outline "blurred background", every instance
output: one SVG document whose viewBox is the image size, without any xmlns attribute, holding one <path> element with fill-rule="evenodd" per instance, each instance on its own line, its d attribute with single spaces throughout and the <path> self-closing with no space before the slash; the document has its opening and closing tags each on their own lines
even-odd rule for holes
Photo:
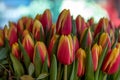
<svg viewBox="0 0 120 80">
<path fill-rule="evenodd" d="M 120 23 L 120 0 L 0 0 L 0 28 L 3 28 L 6 23 L 7 26 L 8 22 L 8 21 L 12 21 L 17 22 L 18 19 L 23 16 L 29 16 L 33 18 L 39 13 L 40 14 L 42 14 L 43 13 L 45 9 L 50 9 L 52 14 L 53 22 L 56 22 L 57 19 L 59 14 L 64 8 L 69 9 L 70 9 L 71 15 L 73 15 L 74 20 L 78 14 L 79 14 L 86 19 L 85 20 L 89 19 L 90 17 L 94 17 L 95 21 L 98 22 L 98 20 L 102 17 L 106 17 L 112 20 L 113 24 L 116 26 L 118 26 Z"/>
</svg>

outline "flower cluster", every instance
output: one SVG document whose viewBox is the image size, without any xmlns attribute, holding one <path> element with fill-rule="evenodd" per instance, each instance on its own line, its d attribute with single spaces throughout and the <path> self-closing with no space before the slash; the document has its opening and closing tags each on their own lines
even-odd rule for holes
<svg viewBox="0 0 120 80">
<path fill-rule="evenodd" d="M 25 17 L 20 18 L 17 23 L 13 22 L 9 22 L 9 26 L 5 25 L 4 29 L 0 29 L 0 79 L 12 79 L 31 80 L 35 79 L 50 80 L 80 80 L 78 79 L 87 80 L 101 80 L 105 79 L 112 80 L 117 80 L 119 79 L 120 71 L 120 31 L 119 27 L 115 28 L 111 21 L 106 18 L 101 18 L 98 23 L 94 23 L 94 18 L 91 18 L 87 21 L 85 21 L 83 17 L 79 15 L 74 20 L 70 14 L 70 10 L 64 9 L 60 14 L 55 24 L 52 23 L 52 15 L 49 9 L 46 9 L 43 14 L 37 14 L 35 18 Z"/>
</svg>

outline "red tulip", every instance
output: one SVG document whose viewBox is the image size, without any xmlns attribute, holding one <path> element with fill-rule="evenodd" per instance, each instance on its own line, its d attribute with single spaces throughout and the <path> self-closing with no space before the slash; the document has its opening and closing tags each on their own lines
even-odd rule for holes
<svg viewBox="0 0 120 80">
<path fill-rule="evenodd" d="M 92 59 L 93 63 L 94 71 L 96 71 L 98 65 L 98 61 L 101 53 L 102 52 L 102 48 L 101 45 L 95 44 L 94 44 L 92 48 Z"/>
<path fill-rule="evenodd" d="M 77 37 L 75 35 L 73 38 L 74 48 L 74 52 L 76 52 L 79 48 L 79 42 Z"/>
<path fill-rule="evenodd" d="M 37 48 L 40 54 L 41 59 L 42 61 L 42 65 L 44 62 L 46 57 L 48 52 L 47 53 L 47 49 L 44 43 L 42 42 L 37 42 L 34 49 L 36 49 Z M 48 66 L 50 66 L 49 56 L 48 59 Z M 35 52 L 35 50 L 33 51 Z M 34 53 L 34 54 L 35 54 L 36 53 Z"/>
<path fill-rule="evenodd" d="M 30 31 L 31 32 L 32 32 L 33 26 L 33 19 L 31 18 L 29 18 L 26 23 L 26 29 Z"/>
<path fill-rule="evenodd" d="M 118 48 L 114 48 L 113 50 L 109 51 L 104 60 L 103 63 L 102 67 L 102 71 L 106 72 L 108 74 L 113 74 L 118 71 L 120 62 L 120 52 Z"/>
<path fill-rule="evenodd" d="M 28 34 L 26 34 L 23 39 L 22 43 L 24 48 L 28 54 L 32 62 L 33 58 L 34 48 L 34 43 L 30 35 Z"/>
<path fill-rule="evenodd" d="M 49 31 L 52 25 L 52 15 L 49 9 L 46 9 L 41 17 L 41 19 L 40 20 L 43 26 L 43 29 Z"/>
<path fill-rule="evenodd" d="M 69 10 L 64 9 L 60 14 L 57 21 L 56 28 L 57 33 L 60 34 L 67 35 L 71 33 L 72 28 L 72 24 L 70 12 Z"/>
<path fill-rule="evenodd" d="M 81 48 L 80 48 L 77 50 L 76 57 L 78 61 L 78 69 L 77 76 L 83 76 L 85 73 L 85 65 L 86 55 L 85 51 Z"/>
<path fill-rule="evenodd" d="M 73 44 L 71 36 L 69 34 L 68 36 L 62 35 L 59 42 L 58 46 L 57 55 L 58 61 L 62 64 L 68 65 L 72 63 L 74 59 L 74 54 L 73 53 L 74 49 L 73 48 Z"/>
<path fill-rule="evenodd" d="M 0 30 L 0 46 L 3 46 L 4 44 L 4 37 L 3 30 Z"/>
<path fill-rule="evenodd" d="M 36 40 L 40 40 L 41 36 L 40 35 L 43 35 L 44 37 L 44 31 L 41 23 L 37 20 L 35 20 L 33 26 L 33 30 L 32 31 L 33 35 Z M 42 34 L 40 32 L 40 28 L 42 30 Z"/>
</svg>

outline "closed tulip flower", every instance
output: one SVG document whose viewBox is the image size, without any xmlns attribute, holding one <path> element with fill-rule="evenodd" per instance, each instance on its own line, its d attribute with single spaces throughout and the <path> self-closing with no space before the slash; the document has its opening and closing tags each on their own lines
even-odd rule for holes
<svg viewBox="0 0 120 80">
<path fill-rule="evenodd" d="M 72 27 L 71 17 L 70 12 L 69 10 L 64 9 L 60 14 L 57 21 L 56 26 L 56 32 L 59 34 L 67 35 L 71 33 Z"/>
<path fill-rule="evenodd" d="M 114 48 L 113 50 L 109 51 L 104 60 L 102 66 L 102 71 L 103 71 L 109 74 L 115 74 L 113 73 L 117 72 L 118 68 L 119 68 L 120 58 L 120 53 L 118 48 Z"/>
<path fill-rule="evenodd" d="M 27 33 L 24 37 L 22 42 L 23 46 L 28 54 L 29 58 L 30 56 L 31 62 L 33 59 L 34 47 L 34 43 L 30 35 L 28 34 Z"/>
<path fill-rule="evenodd" d="M 102 52 L 102 48 L 101 45 L 95 44 L 94 44 L 92 48 L 92 59 L 93 63 L 94 71 L 96 71 L 98 65 L 98 61 L 101 53 Z"/>
<path fill-rule="evenodd" d="M 32 32 L 33 26 L 33 22 L 34 22 L 32 18 L 29 18 L 26 23 L 26 29 L 30 31 L 31 32 Z"/>
<path fill-rule="evenodd" d="M 4 39 L 3 30 L 0 30 L 0 46 L 3 46 L 4 44 Z"/>
<path fill-rule="evenodd" d="M 37 20 L 36 19 L 33 25 L 33 29 L 32 32 L 34 37 L 36 40 L 40 40 L 41 36 L 39 35 L 43 35 L 44 37 L 44 31 L 41 23 Z M 43 33 L 40 33 L 40 29 L 42 32 Z"/>
<path fill-rule="evenodd" d="M 79 42 L 77 37 L 75 35 L 73 38 L 74 50 L 75 53 L 79 48 Z"/>
<path fill-rule="evenodd" d="M 73 43 L 72 38 L 69 34 L 68 36 L 62 35 L 59 41 L 58 47 L 57 54 L 58 61 L 62 64 L 68 65 L 72 63 L 74 59 L 74 54 L 73 53 L 74 49 L 73 48 Z"/>
<path fill-rule="evenodd" d="M 77 76 L 79 76 L 79 77 L 84 75 L 85 73 L 85 65 L 86 55 L 85 51 L 81 48 L 80 48 L 77 50 L 76 57 L 78 61 L 78 69 Z"/>
</svg>

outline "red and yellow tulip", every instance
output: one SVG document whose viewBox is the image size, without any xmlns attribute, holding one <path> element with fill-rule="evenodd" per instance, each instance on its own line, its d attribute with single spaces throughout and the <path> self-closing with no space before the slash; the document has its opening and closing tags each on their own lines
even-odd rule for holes
<svg viewBox="0 0 120 80">
<path fill-rule="evenodd" d="M 74 54 L 73 53 L 74 49 L 73 48 L 73 44 L 72 37 L 70 35 L 66 36 L 67 35 L 62 35 L 59 41 L 58 47 L 57 54 L 58 61 L 62 64 L 68 65 L 72 63 L 74 59 Z"/>
<path fill-rule="evenodd" d="M 79 48 L 79 42 L 77 36 L 74 36 L 73 39 L 74 48 L 74 52 L 76 52 Z"/>
<path fill-rule="evenodd" d="M 69 10 L 64 9 L 60 14 L 57 21 L 56 26 L 56 31 L 58 34 L 69 35 L 71 33 L 72 27 L 71 17 L 70 12 Z"/>
<path fill-rule="evenodd" d="M 86 54 L 84 50 L 85 49 L 80 48 L 77 50 L 76 57 L 78 61 L 78 69 L 77 76 L 83 76 L 85 72 L 85 66 Z"/>
<path fill-rule="evenodd" d="M 4 37 L 3 30 L 0 29 L 0 46 L 3 46 L 4 44 Z"/>
</svg>

